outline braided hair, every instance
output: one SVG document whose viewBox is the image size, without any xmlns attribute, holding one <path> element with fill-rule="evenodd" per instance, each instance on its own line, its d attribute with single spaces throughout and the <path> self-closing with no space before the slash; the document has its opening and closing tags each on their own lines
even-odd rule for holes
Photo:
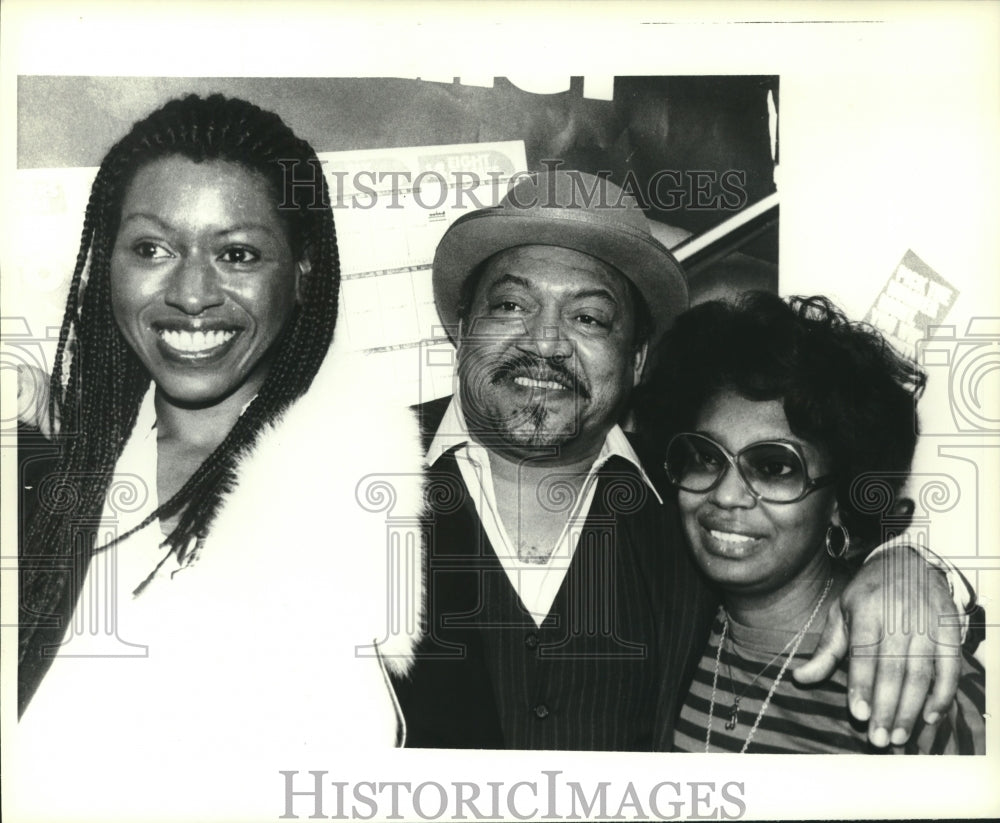
<svg viewBox="0 0 1000 823">
<path fill-rule="evenodd" d="M 276 343 L 272 363 L 260 390 L 225 438 L 176 493 L 132 531 L 177 514 L 177 525 L 165 541 L 178 556 L 204 537 L 223 496 L 232 483 L 235 461 L 256 439 L 261 429 L 308 389 L 331 344 L 338 311 L 339 255 L 329 194 L 314 149 L 296 136 L 279 117 L 248 102 L 215 94 L 203 99 L 195 94 L 171 101 L 139 122 L 105 156 L 91 190 L 59 338 L 50 387 L 49 418 L 60 420 L 61 455 L 57 469 L 40 490 L 40 505 L 25 531 L 22 555 L 31 558 L 25 566 L 44 566 L 44 558 L 71 557 L 79 525 L 99 519 L 116 464 L 133 428 L 151 377 L 120 332 L 112 314 L 110 265 L 126 190 L 140 168 L 157 159 L 177 155 L 197 162 L 223 160 L 264 176 L 269 182 L 297 260 L 307 254 L 312 266 L 301 282 L 299 303 Z M 65 593 L 67 574 L 32 574 L 30 568 L 22 578 L 22 606 L 32 615 L 50 614 Z M 21 656 L 23 660 L 31 631 L 21 633 Z M 92 534 L 85 554 L 108 547 L 94 546 Z"/>
</svg>

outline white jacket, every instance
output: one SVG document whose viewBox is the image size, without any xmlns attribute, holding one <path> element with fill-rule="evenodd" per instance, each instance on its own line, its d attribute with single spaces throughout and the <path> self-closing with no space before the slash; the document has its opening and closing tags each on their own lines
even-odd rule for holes
<svg viewBox="0 0 1000 823">
<path fill-rule="evenodd" d="M 137 600 L 154 618 L 129 629 L 149 645 L 149 660 L 82 660 L 79 680 L 71 678 L 75 699 L 44 703 L 45 681 L 25 715 L 19 746 L 25 771 L 10 787 L 26 820 L 273 819 L 284 812 L 284 770 L 299 770 L 296 790 L 312 782 L 308 770 L 330 770 L 330 778 L 366 750 L 382 750 L 400 744 L 401 721 L 386 671 L 405 672 L 410 666 L 419 625 L 422 596 L 419 525 L 422 502 L 422 457 L 416 423 L 409 409 L 386 407 L 366 374 L 364 360 L 333 351 L 307 393 L 261 435 L 256 446 L 239 461 L 236 486 L 227 494 L 196 562 L 170 579 L 153 583 Z"/>
</svg>

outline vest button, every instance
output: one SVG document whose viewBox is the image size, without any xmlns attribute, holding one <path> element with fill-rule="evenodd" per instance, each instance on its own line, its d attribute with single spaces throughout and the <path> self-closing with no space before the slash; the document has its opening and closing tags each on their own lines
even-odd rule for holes
<svg viewBox="0 0 1000 823">
<path fill-rule="evenodd" d="M 526 648 L 534 650 L 539 646 L 539 638 L 537 634 L 533 632 L 529 632 L 525 637 L 524 641 Z"/>
<path fill-rule="evenodd" d="M 538 719 L 543 719 L 547 717 L 550 713 L 548 707 L 544 704 L 539 704 L 534 707 L 534 713 Z"/>
</svg>

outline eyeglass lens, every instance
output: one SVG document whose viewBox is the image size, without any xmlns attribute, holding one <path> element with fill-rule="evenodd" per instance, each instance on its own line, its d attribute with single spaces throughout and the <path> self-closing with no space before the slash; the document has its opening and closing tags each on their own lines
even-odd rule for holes
<svg viewBox="0 0 1000 823">
<path fill-rule="evenodd" d="M 736 461 L 741 477 L 757 497 L 774 501 L 788 501 L 799 497 L 805 490 L 808 482 L 806 470 L 799 456 L 789 445 L 778 442 L 765 442 L 750 446 L 739 454 Z M 671 481 L 684 490 L 704 493 L 714 487 L 730 464 L 725 452 L 711 440 L 700 436 L 682 435 L 673 440 L 668 451 L 666 465 Z"/>
</svg>

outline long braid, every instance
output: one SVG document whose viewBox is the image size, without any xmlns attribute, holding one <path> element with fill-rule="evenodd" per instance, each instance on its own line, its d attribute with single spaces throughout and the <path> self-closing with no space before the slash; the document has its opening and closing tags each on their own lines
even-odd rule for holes
<svg viewBox="0 0 1000 823">
<path fill-rule="evenodd" d="M 45 562 L 71 557 L 75 529 L 99 519 L 118 459 L 135 423 L 151 378 L 120 333 L 111 311 L 110 276 L 111 260 L 124 193 L 135 174 L 146 162 L 177 154 L 198 162 L 215 159 L 232 162 L 265 175 L 279 198 L 284 190 L 284 170 L 276 161 L 289 159 L 319 166 L 313 148 L 295 136 L 278 116 L 241 100 L 215 95 L 205 99 L 192 95 L 168 103 L 135 126 L 105 157 L 92 187 L 61 329 L 50 387 L 50 419 L 59 414 L 62 453 L 56 473 L 45 482 L 38 512 L 27 528 L 22 553 L 27 559 L 21 602 L 30 615 L 53 613 L 66 588 L 67 575 L 46 573 Z M 259 432 L 308 389 L 331 344 L 337 316 L 340 273 L 336 234 L 325 180 L 319 175 L 323 208 L 313 208 L 315 196 L 296 198 L 293 209 L 282 209 L 297 255 L 308 249 L 311 269 L 302 286 L 302 301 L 277 342 L 274 360 L 259 392 L 218 447 L 170 499 L 162 503 L 137 529 L 179 513 L 178 524 L 165 542 L 180 556 L 192 540 L 205 537 L 222 497 L 232 482 L 236 459 L 256 441 Z M 21 659 L 30 650 L 33 631 L 30 621 L 21 635 Z"/>
</svg>

